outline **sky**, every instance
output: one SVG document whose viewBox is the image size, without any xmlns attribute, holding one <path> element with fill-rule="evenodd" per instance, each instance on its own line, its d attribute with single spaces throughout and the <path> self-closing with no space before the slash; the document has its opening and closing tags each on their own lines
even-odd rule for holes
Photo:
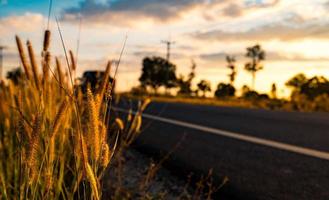
<svg viewBox="0 0 329 200">
<path fill-rule="evenodd" d="M 267 93 L 275 82 L 279 91 L 279 96 L 287 96 L 290 92 L 285 86 L 285 82 L 297 73 L 304 73 L 308 76 L 321 75 L 329 77 L 329 0 L 69 0 L 53 0 L 53 5 L 50 17 L 49 28 L 52 32 L 52 39 L 51 50 L 53 55 L 60 56 L 64 63 L 63 50 L 60 41 L 55 19 L 59 21 L 66 47 L 78 53 L 78 74 L 82 74 L 86 70 L 104 70 L 108 60 L 118 60 L 126 36 L 127 42 L 118 72 L 117 91 L 128 91 L 132 86 L 137 86 L 142 66 L 142 59 L 147 56 L 166 56 L 166 46 L 160 41 L 169 39 L 175 42 L 172 46 L 171 61 L 177 65 L 177 74 L 188 75 L 193 59 L 197 66 L 194 86 L 202 79 L 210 80 L 213 92 L 219 82 L 228 82 L 228 76 L 229 70 L 226 66 L 225 55 L 235 55 L 237 60 L 237 77 L 235 85 L 238 89 L 245 85 L 251 85 L 251 75 L 244 70 L 244 65 L 248 60 L 245 56 L 246 48 L 259 43 L 266 53 L 266 59 L 263 63 L 264 69 L 256 74 L 256 90 Z M 20 66 L 14 38 L 16 34 L 25 40 L 30 40 L 33 44 L 36 52 L 41 52 L 43 32 L 47 27 L 49 4 L 49 0 L 0 0 L 0 45 L 5 46 L 4 55 L 4 72 Z M 79 38 L 79 28 L 81 18 L 81 30 Z"/>
</svg>

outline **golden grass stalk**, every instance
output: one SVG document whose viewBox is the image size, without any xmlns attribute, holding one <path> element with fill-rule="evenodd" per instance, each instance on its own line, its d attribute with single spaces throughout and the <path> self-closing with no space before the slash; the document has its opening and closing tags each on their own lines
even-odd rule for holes
<svg viewBox="0 0 329 200">
<path fill-rule="evenodd" d="M 19 119 L 17 127 L 18 127 L 17 131 L 19 140 L 22 141 L 24 137 L 25 138 L 26 138 L 25 134 L 26 135 L 24 127 L 24 121 L 21 117 L 21 119 Z"/>
<path fill-rule="evenodd" d="M 16 34 L 16 42 L 20 58 L 21 61 L 24 69 L 25 73 L 27 79 L 30 80 L 31 76 L 30 67 L 28 62 L 27 59 L 22 43 L 19 37 Z"/>
<path fill-rule="evenodd" d="M 93 171 L 90 165 L 88 164 L 90 163 L 86 163 L 86 172 L 87 178 L 91 185 L 91 188 L 94 195 L 93 196 L 98 200 L 99 198 L 99 194 L 97 184 L 97 180 Z"/>
<path fill-rule="evenodd" d="M 52 132 L 50 135 L 50 137 L 55 137 L 56 133 L 57 133 L 60 126 L 61 122 L 65 116 L 65 112 L 68 106 L 68 102 L 67 99 L 65 99 L 60 106 L 60 107 L 58 111 L 54 120 Z"/>
<path fill-rule="evenodd" d="M 142 123 L 142 118 L 141 113 L 137 113 L 134 118 L 131 124 L 126 137 L 125 140 L 126 144 L 130 145 L 133 141 L 137 136 L 137 135 L 140 131 L 140 130 Z"/>
<path fill-rule="evenodd" d="M 57 111 L 53 124 L 53 126 L 51 134 L 49 135 L 50 139 L 49 144 L 49 154 L 47 170 L 46 175 L 46 189 L 48 192 L 51 188 L 51 187 L 53 180 L 52 173 L 53 163 L 55 159 L 55 153 L 56 137 L 60 126 L 65 116 L 65 112 L 68 106 L 68 102 L 67 99 L 64 99 L 64 100 L 61 104 L 58 111 Z M 62 134 L 61 138 L 64 139 L 63 135 Z M 63 143 L 63 141 L 60 142 Z"/>
<path fill-rule="evenodd" d="M 86 143 L 83 135 L 81 135 L 79 143 L 81 144 L 81 145 L 80 149 L 83 162 L 86 163 L 88 162 L 88 151 Z"/>
<path fill-rule="evenodd" d="M 93 157 L 96 161 L 99 159 L 100 153 L 100 143 L 99 124 L 99 116 L 97 106 L 95 102 L 94 96 L 89 88 L 87 90 L 87 98 L 89 114 L 90 131 L 88 139 L 89 140 L 88 143 L 93 145 L 92 146 Z"/>
<path fill-rule="evenodd" d="M 55 140 L 56 138 L 54 134 L 53 138 L 52 136 L 49 142 L 49 158 L 48 158 L 50 165 L 51 166 L 54 160 L 55 156 Z"/>
<path fill-rule="evenodd" d="M 105 91 L 109 84 L 109 81 L 111 69 L 111 64 L 112 64 L 110 60 L 107 64 L 106 70 L 102 81 L 98 89 L 97 94 L 98 96 L 103 97 L 104 97 Z"/>
<path fill-rule="evenodd" d="M 48 192 L 52 189 L 53 179 L 51 171 L 47 171 L 45 175 L 45 179 L 46 185 L 45 183 L 46 187 L 46 191 Z"/>
<path fill-rule="evenodd" d="M 53 174 L 52 176 L 53 165 L 55 158 L 55 144 L 56 140 L 55 135 L 50 139 L 49 144 L 49 153 L 48 164 L 45 176 L 46 188 L 47 193 L 50 189 L 51 190 L 53 182 Z"/>
<path fill-rule="evenodd" d="M 40 90 L 40 83 L 39 78 L 38 67 L 36 61 L 35 56 L 32 45 L 30 41 L 27 41 L 27 45 L 30 59 L 31 67 L 32 65 L 32 70 L 34 78 L 36 88 L 39 90 Z"/>
</svg>

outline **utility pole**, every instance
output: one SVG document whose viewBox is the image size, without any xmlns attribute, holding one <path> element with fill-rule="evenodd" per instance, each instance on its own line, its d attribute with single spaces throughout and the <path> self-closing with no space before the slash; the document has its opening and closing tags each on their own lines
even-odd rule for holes
<svg viewBox="0 0 329 200">
<path fill-rule="evenodd" d="M 170 57 L 170 55 L 171 45 L 175 44 L 175 41 L 171 41 L 170 39 L 168 40 L 162 40 L 161 42 L 166 44 L 167 48 L 167 51 L 166 58 L 169 63 Z"/>
</svg>

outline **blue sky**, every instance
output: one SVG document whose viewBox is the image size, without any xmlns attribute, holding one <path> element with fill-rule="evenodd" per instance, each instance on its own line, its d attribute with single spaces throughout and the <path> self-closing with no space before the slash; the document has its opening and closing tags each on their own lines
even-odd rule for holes
<svg viewBox="0 0 329 200">
<path fill-rule="evenodd" d="M 137 85 L 143 57 L 152 55 L 165 56 L 165 47 L 160 41 L 171 36 L 176 42 L 172 50 L 172 60 L 177 66 L 178 74 L 187 74 L 191 63 L 191 58 L 198 64 L 196 82 L 202 79 L 211 80 L 213 90 L 219 82 L 227 82 L 227 75 L 228 71 L 225 66 L 225 55 L 230 54 L 237 56 L 239 70 L 236 85 L 239 89 L 245 84 L 250 84 L 250 74 L 244 71 L 243 67 L 246 60 L 244 56 L 246 47 L 259 43 L 267 53 L 267 58 L 264 64 L 264 70 L 259 73 L 256 79 L 257 89 L 264 92 L 269 91 L 272 83 L 277 83 L 283 95 L 287 95 L 287 90 L 284 86 L 284 82 L 296 73 L 303 72 L 310 76 L 320 74 L 329 76 L 329 0 L 196 0 L 66 0 L 53 0 L 53 12 L 50 20 L 53 37 L 52 52 L 56 55 L 62 55 L 63 51 L 58 40 L 58 34 L 54 20 L 55 15 L 59 18 L 65 41 L 69 49 L 76 49 L 80 15 L 82 18 L 82 24 L 79 57 L 79 73 L 89 69 L 102 69 L 108 59 L 116 59 L 119 53 L 126 34 L 128 34 L 127 48 L 119 72 L 121 83 L 117 84 L 119 90 L 127 90 L 131 87 Z M 19 34 L 24 40 L 30 39 L 36 47 L 40 47 L 42 35 L 47 19 L 49 0 L 2 0 L 0 7 L 0 44 L 8 46 L 5 52 L 5 59 L 6 71 L 19 65 L 15 46 L 14 35 Z"/>
<path fill-rule="evenodd" d="M 0 17 L 3 17 L 11 15 L 21 15 L 27 12 L 35 12 L 40 13 L 44 15 L 48 15 L 49 1 L 47 0 L 2 0 L 1 8 Z M 58 13 L 59 12 L 63 9 L 67 7 L 77 6 L 79 1 L 80 0 L 53 0 L 54 7 L 54 11 Z"/>
</svg>

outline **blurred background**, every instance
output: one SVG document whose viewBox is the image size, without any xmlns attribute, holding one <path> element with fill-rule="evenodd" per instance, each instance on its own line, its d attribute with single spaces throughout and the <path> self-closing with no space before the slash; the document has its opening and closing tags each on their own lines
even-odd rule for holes
<svg viewBox="0 0 329 200">
<path fill-rule="evenodd" d="M 77 74 L 81 75 L 85 70 L 97 70 L 104 69 L 108 59 L 117 60 L 127 35 L 127 43 L 118 74 L 116 90 L 120 92 L 128 91 L 133 87 L 138 86 L 142 67 L 142 61 L 144 57 L 158 56 L 166 58 L 169 52 L 170 62 L 175 63 L 177 78 L 180 74 L 187 75 L 190 71 L 192 60 L 196 64 L 195 75 L 192 84 L 192 88 L 197 88 L 197 84 L 204 79 L 209 81 L 211 89 L 215 92 L 218 82 L 228 82 L 228 72 L 226 56 L 230 55 L 235 57 L 236 75 L 234 83 L 237 93 L 241 93 L 243 85 L 247 85 L 252 88 L 252 77 L 249 72 L 245 70 L 245 64 L 250 60 L 246 55 L 246 48 L 259 44 L 266 54 L 265 59 L 262 63 L 263 69 L 257 72 L 254 89 L 260 92 L 268 93 L 275 82 L 278 97 L 288 97 L 291 91 L 285 84 L 290 78 L 299 73 L 304 73 L 308 78 L 317 75 L 329 76 L 329 52 L 327 47 L 329 42 L 328 19 L 329 2 L 325 0 L 241 0 L 237 1 L 219 0 L 183 0 L 179 1 L 137 0 L 132 1 L 126 0 L 53 0 L 49 27 L 53 34 L 51 52 L 57 55 L 64 55 L 57 32 L 55 17 L 59 20 L 63 33 L 64 40 L 68 48 L 78 53 L 78 65 Z M 43 31 L 48 25 L 49 2 L 44 0 L 2 0 L 0 4 L 0 44 L 3 48 L 3 76 L 10 70 L 18 67 L 20 63 L 15 45 L 14 35 L 19 34 L 24 40 L 29 38 L 37 48 L 42 46 L 41 40 Z M 213 96 L 213 92 L 206 95 Z"/>
</svg>

